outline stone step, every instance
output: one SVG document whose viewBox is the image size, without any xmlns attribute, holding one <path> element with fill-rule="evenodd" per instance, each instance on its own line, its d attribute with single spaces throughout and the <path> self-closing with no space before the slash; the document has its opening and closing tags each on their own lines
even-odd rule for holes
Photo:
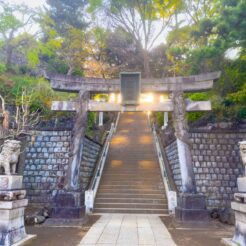
<svg viewBox="0 0 246 246">
<path fill-rule="evenodd" d="M 138 189 L 143 190 L 141 189 L 146 189 L 151 190 L 149 189 L 158 190 L 164 190 L 164 184 L 133 184 L 115 184 L 114 185 L 110 184 L 101 184 L 100 187 L 100 189 Z"/>
<path fill-rule="evenodd" d="M 153 183 L 153 181 L 151 180 L 145 180 L 139 179 L 141 180 L 104 180 L 100 182 L 100 185 L 148 185 L 148 184 L 152 185 Z M 159 185 L 163 185 L 163 183 L 161 179 L 158 182 L 157 179 L 155 184 L 159 186 Z"/>
<path fill-rule="evenodd" d="M 146 170 L 141 171 L 139 170 L 132 170 L 128 171 L 122 170 L 117 170 L 113 168 L 112 167 L 110 171 L 104 170 L 104 174 L 107 175 L 114 176 L 118 175 L 116 176 L 130 176 L 128 177 L 133 176 L 133 177 L 140 176 L 146 176 L 151 177 L 155 176 L 156 177 L 160 176 L 160 170 L 158 170 L 154 172 Z"/>
<path fill-rule="evenodd" d="M 109 208 L 98 208 L 93 210 L 94 213 L 121 213 L 138 214 L 152 214 L 167 215 L 168 213 L 168 209 L 144 209 L 132 208 L 128 209 L 124 208 L 113 208 L 115 209 Z"/>
<path fill-rule="evenodd" d="M 133 193 L 134 194 L 124 193 L 112 193 L 108 192 L 110 193 L 97 193 L 97 198 L 122 198 L 127 200 L 130 199 L 135 198 L 152 199 L 165 199 L 166 197 L 164 193 L 159 194 L 147 193 L 143 194 L 139 194 Z"/>
<path fill-rule="evenodd" d="M 129 197 L 131 198 L 127 198 L 127 202 L 130 203 L 140 203 L 157 204 L 167 204 L 167 199 L 165 198 L 153 199 L 155 198 L 133 198 Z M 110 198 L 112 197 L 107 198 L 103 197 L 104 198 L 99 198 L 97 197 L 95 201 L 95 203 L 122 203 L 126 201 L 126 199 L 124 198 Z"/>
<path fill-rule="evenodd" d="M 157 194 L 165 194 L 165 191 L 164 190 L 154 189 L 126 189 L 122 188 L 122 189 L 120 188 L 116 189 L 118 188 L 106 189 L 102 189 L 100 186 L 98 192 L 102 194 L 105 193 L 121 193 L 121 194 L 123 193 L 128 194 L 126 193 L 133 194 L 144 194 L 148 193 Z"/>
<path fill-rule="evenodd" d="M 128 174 L 120 173 L 122 174 L 108 173 L 104 173 L 103 176 L 102 180 L 107 179 L 115 179 L 136 180 L 150 180 L 155 181 L 156 179 L 160 179 L 162 178 L 160 173 L 158 174 L 146 174 L 132 173 Z"/>
<path fill-rule="evenodd" d="M 166 209 L 168 208 L 167 204 L 163 204 L 139 203 L 95 203 L 95 209 L 100 208 L 113 208 L 111 209 L 119 208 L 123 208 L 140 209 Z"/>
<path fill-rule="evenodd" d="M 134 114 L 123 113 L 121 116 L 117 130 L 118 131 L 113 137 L 109 150 L 102 177 L 97 194 L 95 202 L 94 213 L 127 213 L 168 214 L 166 195 L 157 156 L 154 147 L 153 137 L 148 124 L 147 116 L 144 113 Z M 125 124 L 127 120 L 129 123 Z"/>
</svg>

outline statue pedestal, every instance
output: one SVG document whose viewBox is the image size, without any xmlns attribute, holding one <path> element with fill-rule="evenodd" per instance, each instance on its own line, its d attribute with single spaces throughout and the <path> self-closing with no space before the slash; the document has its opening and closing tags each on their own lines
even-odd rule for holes
<svg viewBox="0 0 246 246">
<path fill-rule="evenodd" d="M 52 217 L 52 218 L 71 219 L 76 219 L 83 218 L 85 214 L 85 206 L 80 204 L 82 204 L 81 198 L 81 194 L 80 192 L 70 191 L 63 191 L 63 193 L 60 193 L 56 194 L 53 200 Z"/>
<path fill-rule="evenodd" d="M 246 241 L 246 205 L 245 203 L 233 202 L 231 203 L 231 207 L 235 212 L 235 222 L 236 220 L 235 227 L 235 232 L 232 241 L 238 245 L 245 245 Z"/>
<path fill-rule="evenodd" d="M 178 204 L 175 210 L 175 219 L 181 222 L 196 222 L 207 221 L 209 217 L 208 215 L 208 211 L 206 209 L 206 203 L 205 196 L 197 194 L 182 193 L 178 199 Z"/>
<path fill-rule="evenodd" d="M 26 234 L 24 222 L 24 211 L 28 203 L 28 199 L 25 199 L 26 191 L 22 189 L 22 176 L 6 175 L 0 175 L 0 246 L 8 246 L 13 245 L 20 242 L 24 243 L 26 241 L 36 236 L 31 236 Z"/>
<path fill-rule="evenodd" d="M 246 177 L 241 177 L 237 178 L 238 191 L 244 193 L 246 193 Z"/>
</svg>

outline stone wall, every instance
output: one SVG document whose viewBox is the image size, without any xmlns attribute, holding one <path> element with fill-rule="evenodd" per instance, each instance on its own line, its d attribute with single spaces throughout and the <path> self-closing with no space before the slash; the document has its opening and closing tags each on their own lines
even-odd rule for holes
<svg viewBox="0 0 246 246">
<path fill-rule="evenodd" d="M 181 178 L 181 174 L 179 160 L 178 154 L 177 143 L 178 142 L 174 141 L 172 143 L 167 146 L 166 146 L 165 150 L 169 164 L 170 165 L 173 176 L 174 181 L 179 192 L 180 191 L 181 191 L 182 182 Z"/>
<path fill-rule="evenodd" d="M 246 132 L 207 132 L 203 131 L 197 132 L 191 132 L 193 169 L 195 176 L 197 191 L 202 194 L 206 195 L 207 199 L 207 207 L 217 207 L 230 206 L 230 203 L 233 198 L 233 194 L 237 191 L 237 182 L 236 184 L 237 177 L 243 174 L 243 166 L 240 158 L 238 142 L 246 138 Z M 173 174 L 174 180 L 179 191 L 180 191 L 181 180 L 176 140 L 165 148 Z"/>
<path fill-rule="evenodd" d="M 235 133 L 229 132 L 194 132 L 191 134 L 192 146 L 192 153 L 194 170 L 197 188 L 198 192 L 203 193 L 207 198 L 207 203 L 208 207 L 230 206 L 230 203 L 233 198 L 233 194 L 237 191 L 237 177 L 243 174 L 243 166 L 240 157 L 238 142 L 246 138 L 246 132 Z"/>
<path fill-rule="evenodd" d="M 82 161 L 80 168 L 80 179 L 81 189 L 82 193 L 84 193 L 88 186 L 90 181 L 93 174 L 94 168 L 98 158 L 99 152 L 100 154 L 101 147 L 102 146 L 95 142 L 94 142 L 91 140 L 86 138 L 85 141 L 85 145 L 83 150 L 83 154 Z"/>
<path fill-rule="evenodd" d="M 23 182 L 24 186 L 27 190 L 27 195 L 29 199 L 29 203 L 42 204 L 50 203 L 53 195 L 55 194 L 56 190 L 63 188 L 66 174 L 68 168 L 70 147 L 71 143 L 71 131 L 39 131 L 35 132 L 36 137 L 32 143 L 31 137 L 27 137 L 27 146 L 25 152 L 25 159 L 23 175 L 24 177 Z M 98 154 L 100 150 L 100 145 L 86 138 L 85 142 L 82 165 L 81 166 L 81 177 L 86 177 L 81 179 L 81 187 L 86 187 L 97 159 Z"/>
</svg>

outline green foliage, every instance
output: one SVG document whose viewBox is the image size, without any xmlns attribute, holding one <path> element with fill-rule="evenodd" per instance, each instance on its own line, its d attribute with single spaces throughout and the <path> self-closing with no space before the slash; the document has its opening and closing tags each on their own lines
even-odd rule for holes
<svg viewBox="0 0 246 246">
<path fill-rule="evenodd" d="M 6 65 L 2 63 L 0 63 L 0 75 L 4 73 L 6 70 Z"/>
<path fill-rule="evenodd" d="M 84 9 L 88 1 L 86 0 L 48 0 L 46 1 L 50 8 L 49 12 L 51 19 L 56 23 L 55 28 L 58 33 L 63 33 L 70 29 L 70 28 L 83 29 L 87 27 L 87 23 L 84 17 L 85 13 Z"/>
<path fill-rule="evenodd" d="M 157 112 L 154 114 L 155 120 L 157 123 L 159 127 L 163 126 L 164 120 L 164 113 L 162 112 Z"/>
<path fill-rule="evenodd" d="M 93 132 L 95 124 L 97 114 L 95 113 L 97 112 L 88 112 L 88 118 L 87 122 L 86 135 L 90 137 L 94 136 L 93 135 Z"/>
<path fill-rule="evenodd" d="M 188 94 L 188 98 L 191 100 L 196 101 L 205 101 L 210 99 L 208 93 L 191 93 L 193 94 Z M 203 112 L 188 112 L 187 114 L 187 118 L 189 122 L 193 122 L 196 121 L 205 115 L 205 113 Z"/>
</svg>

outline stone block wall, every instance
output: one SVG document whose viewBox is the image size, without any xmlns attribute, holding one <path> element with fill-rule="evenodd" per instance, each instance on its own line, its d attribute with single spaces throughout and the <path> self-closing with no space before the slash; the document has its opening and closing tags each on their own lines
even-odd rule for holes
<svg viewBox="0 0 246 246">
<path fill-rule="evenodd" d="M 42 204 L 46 204 L 51 202 L 53 196 L 58 189 L 62 189 L 68 168 L 70 147 L 71 145 L 71 131 L 38 131 L 34 133 L 36 136 L 33 143 L 31 137 L 27 137 L 27 146 L 25 150 L 25 160 L 23 174 L 24 178 L 23 181 L 25 189 L 27 189 L 27 195 L 30 203 L 42 205 Z M 90 171 L 91 173 L 96 162 L 97 156 L 100 151 L 100 145 L 86 138 L 83 152 L 83 159 L 81 167 L 81 176 L 91 176 Z M 81 187 L 86 187 L 89 178 L 83 180 Z M 82 173 L 86 171 L 86 174 Z"/>
<path fill-rule="evenodd" d="M 181 174 L 179 160 L 178 154 L 177 143 L 178 142 L 174 141 L 172 143 L 167 146 L 166 146 L 165 150 L 169 164 L 170 165 L 173 176 L 174 181 L 179 192 L 180 191 L 181 191 L 182 182 L 181 178 Z"/>
<path fill-rule="evenodd" d="M 98 159 L 99 154 L 101 150 L 101 145 L 91 140 L 86 138 L 85 141 L 85 145 L 84 145 L 82 161 L 80 168 L 80 179 L 81 189 L 82 193 L 84 193 L 88 186 L 90 182 L 91 178 L 93 174 L 95 165 Z"/>
<path fill-rule="evenodd" d="M 229 206 L 235 192 L 237 192 L 237 177 L 243 174 L 243 166 L 240 157 L 238 142 L 246 138 L 246 132 L 235 133 L 229 132 L 191 132 L 192 150 L 193 166 L 198 193 L 199 192 L 207 196 L 207 206 L 210 207 Z"/>
<path fill-rule="evenodd" d="M 208 208 L 230 206 L 230 203 L 233 198 L 233 194 L 237 191 L 237 177 L 243 174 L 243 166 L 240 157 L 238 142 L 246 139 L 246 132 L 212 132 L 199 131 L 191 133 L 192 149 L 192 155 L 193 167 L 197 189 L 199 193 L 204 194 L 207 198 L 207 204 Z M 165 147 L 165 150 L 173 173 L 173 177 L 179 191 L 180 192 L 181 180 L 177 147 L 176 140 L 169 145 Z"/>
</svg>

